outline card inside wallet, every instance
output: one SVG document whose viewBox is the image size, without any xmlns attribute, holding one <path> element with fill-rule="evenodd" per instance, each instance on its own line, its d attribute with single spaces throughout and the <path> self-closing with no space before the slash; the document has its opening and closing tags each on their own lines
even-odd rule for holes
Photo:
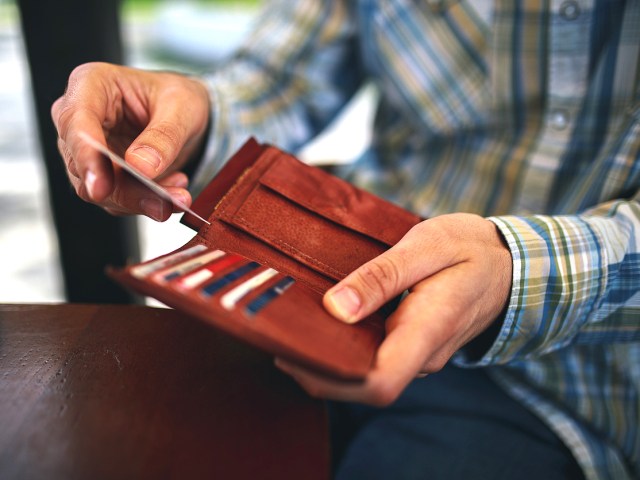
<svg viewBox="0 0 640 480">
<path fill-rule="evenodd" d="M 193 316 L 266 351 L 331 376 L 351 380 L 362 379 L 372 367 L 376 351 L 384 336 L 384 320 L 392 306 L 387 306 L 356 325 L 348 325 L 333 318 L 322 306 L 322 295 L 331 286 L 362 264 L 378 255 L 397 242 L 421 218 L 317 168 L 307 165 L 275 147 L 250 139 L 227 163 L 193 203 L 192 209 L 210 222 L 210 226 L 190 214 L 185 214 L 181 221 L 198 232 L 193 239 L 176 251 L 152 260 L 120 269 L 110 269 L 109 274 L 128 287 Z"/>
</svg>

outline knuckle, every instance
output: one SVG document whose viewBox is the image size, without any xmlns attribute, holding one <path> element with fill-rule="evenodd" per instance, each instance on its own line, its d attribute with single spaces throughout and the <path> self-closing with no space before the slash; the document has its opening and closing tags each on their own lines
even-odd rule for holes
<svg viewBox="0 0 640 480">
<path fill-rule="evenodd" d="M 123 190 L 120 186 L 116 184 L 112 192 L 110 197 L 114 207 L 120 209 L 125 208 L 126 200 Z"/>
<path fill-rule="evenodd" d="M 385 256 L 380 256 L 374 260 L 363 265 L 357 270 L 358 274 L 358 280 L 367 290 L 379 295 L 384 298 L 391 296 L 397 291 L 400 283 L 400 272 L 396 262 L 392 259 Z"/>
<path fill-rule="evenodd" d="M 107 207 L 103 207 L 104 210 L 111 215 L 120 217 L 128 215 L 128 213 L 115 208 Z"/>
<path fill-rule="evenodd" d="M 370 392 L 369 399 L 369 403 L 374 406 L 379 407 L 386 407 L 390 405 L 396 401 L 401 391 L 392 386 L 381 384 L 372 388 Z"/>
<path fill-rule="evenodd" d="M 70 82 L 72 82 L 85 77 L 99 71 L 104 70 L 107 64 L 102 62 L 87 62 L 76 66 L 71 72 L 70 77 Z"/>
<path fill-rule="evenodd" d="M 298 381 L 307 394 L 313 398 L 323 398 L 321 389 L 317 386 L 311 383 L 307 382 L 303 382 L 299 379 Z"/>
<path fill-rule="evenodd" d="M 65 129 L 72 114 L 79 108 L 79 104 L 78 100 L 81 96 L 82 92 L 87 90 L 87 86 L 98 83 L 99 84 L 102 77 L 113 66 L 106 63 L 98 62 L 90 62 L 76 66 L 71 72 L 63 95 L 54 102 L 51 108 L 51 115 L 62 137 L 66 137 Z"/>
<path fill-rule="evenodd" d="M 67 166 L 67 173 L 70 179 L 80 181 L 80 175 L 77 167 L 74 160 L 72 158 L 68 161 Z"/>
<path fill-rule="evenodd" d="M 64 102 L 64 97 L 60 97 L 54 101 L 51 107 L 50 112 L 51 117 L 55 125 L 57 122 L 60 110 L 61 109 Z"/>
<path fill-rule="evenodd" d="M 66 138 L 67 128 L 68 130 L 68 125 L 73 113 L 73 109 L 66 100 L 60 100 L 60 104 L 59 102 L 54 112 L 52 109 L 52 118 L 59 134 L 61 138 Z"/>
<path fill-rule="evenodd" d="M 169 150 L 174 151 L 180 147 L 186 135 L 185 129 L 180 124 L 163 121 L 157 124 L 148 126 L 147 132 L 153 136 L 155 141 Z"/>
<path fill-rule="evenodd" d="M 77 66 L 71 71 L 63 97 L 63 99 L 74 98 L 79 87 L 85 82 L 87 78 L 91 76 L 101 69 L 101 64 L 94 62 L 86 63 Z"/>
<path fill-rule="evenodd" d="M 77 66 L 71 71 L 70 78 L 71 80 L 75 80 L 86 75 L 86 73 L 91 71 L 95 69 L 96 64 L 92 62 L 87 62 L 89 63 L 84 63 Z"/>
<path fill-rule="evenodd" d="M 70 160 L 71 162 L 71 157 L 66 144 L 62 138 L 58 137 L 57 142 L 57 147 L 60 154 L 65 164 L 68 164 Z"/>
<path fill-rule="evenodd" d="M 64 161 L 67 165 L 71 162 L 73 161 L 73 156 L 66 142 L 59 137 L 58 140 L 57 144 L 59 152 Z"/>
<path fill-rule="evenodd" d="M 117 180 L 114 183 L 114 187 L 109 198 L 109 203 L 111 208 L 120 212 L 120 214 L 128 214 L 143 213 L 140 204 L 140 199 L 138 199 L 127 185 Z M 166 208 L 166 204 L 157 197 L 158 207 L 157 215 L 164 221 L 170 216 L 170 209 Z"/>
<path fill-rule="evenodd" d="M 72 181 L 72 184 L 79 198 L 88 203 L 93 203 L 92 200 L 88 194 L 83 182 L 76 182 L 75 185 Z"/>
<path fill-rule="evenodd" d="M 448 356 L 439 354 L 431 358 L 425 363 L 423 368 L 421 372 L 429 374 L 433 374 L 438 372 L 442 370 L 448 362 L 449 358 Z"/>
</svg>

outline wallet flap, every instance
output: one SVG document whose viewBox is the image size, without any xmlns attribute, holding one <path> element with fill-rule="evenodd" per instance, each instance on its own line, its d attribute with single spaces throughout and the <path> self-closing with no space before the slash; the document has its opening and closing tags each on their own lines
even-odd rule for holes
<svg viewBox="0 0 640 480">
<path fill-rule="evenodd" d="M 418 217 L 372 194 L 363 191 L 340 179 L 317 168 L 309 166 L 273 147 L 269 147 L 255 165 L 244 174 L 219 203 L 210 219 L 215 223 L 222 222 L 243 232 L 280 253 L 273 253 L 256 245 L 255 241 L 227 243 L 225 237 L 238 238 L 238 232 L 217 225 L 203 229 L 203 235 L 208 236 L 215 231 L 217 242 L 225 242 L 225 248 L 241 248 L 245 245 L 255 251 L 260 250 L 269 264 L 298 275 L 314 289 L 321 292 L 327 289 L 327 278 L 337 282 L 364 263 L 379 255 L 400 239 L 414 225 L 420 221 Z M 293 271 L 282 261 L 294 259 L 310 271 Z"/>
<path fill-rule="evenodd" d="M 287 154 L 278 157 L 261 177 L 259 182 L 302 206 L 329 220 L 390 246 L 398 242 L 411 227 L 420 222 L 420 218 L 412 213 L 386 201 L 320 169 L 305 164 Z"/>
<path fill-rule="evenodd" d="M 219 220 L 262 242 L 278 252 L 271 261 L 278 262 L 283 258 L 293 259 L 324 277 L 339 281 L 362 264 L 384 252 L 388 245 L 353 230 L 344 225 L 334 222 L 257 182 L 256 186 L 242 203 L 231 208 L 220 211 Z M 312 285 L 321 292 L 318 282 L 308 278 Z"/>
</svg>

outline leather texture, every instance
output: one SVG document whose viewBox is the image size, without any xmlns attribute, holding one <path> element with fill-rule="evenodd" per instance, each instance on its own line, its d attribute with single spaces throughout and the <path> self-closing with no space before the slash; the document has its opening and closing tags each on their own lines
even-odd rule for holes
<svg viewBox="0 0 640 480">
<path fill-rule="evenodd" d="M 376 350 L 384 336 L 384 319 L 393 306 L 389 305 L 355 325 L 347 325 L 331 317 L 322 306 L 322 293 L 362 264 L 378 255 L 397 242 L 413 226 L 421 221 L 419 217 L 356 187 L 320 169 L 304 164 L 291 155 L 273 146 L 261 144 L 251 138 L 231 159 L 194 202 L 191 209 L 209 220 L 210 226 L 187 213 L 181 221 L 199 232 L 181 251 L 198 244 L 239 255 L 259 264 L 261 269 L 270 268 L 295 280 L 294 284 L 255 316 L 248 317 L 243 309 L 251 300 L 251 294 L 230 311 L 221 306 L 221 296 L 243 280 L 238 280 L 227 288 L 206 298 L 198 288 L 187 290 L 177 288 L 175 282 L 159 282 L 156 277 L 139 278 L 131 273 L 132 266 L 122 269 L 111 269 L 110 274 L 125 285 L 206 322 L 275 355 L 284 357 L 326 374 L 349 380 L 361 380 L 373 365 Z M 269 286 L 254 291 L 254 297 Z"/>
</svg>

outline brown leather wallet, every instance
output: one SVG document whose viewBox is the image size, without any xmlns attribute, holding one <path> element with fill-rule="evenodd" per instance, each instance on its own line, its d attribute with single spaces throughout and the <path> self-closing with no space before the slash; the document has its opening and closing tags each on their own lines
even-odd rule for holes
<svg viewBox="0 0 640 480">
<path fill-rule="evenodd" d="M 348 325 L 333 318 L 322 306 L 322 295 L 331 286 L 362 264 L 378 255 L 394 244 L 421 218 L 317 168 L 307 165 L 275 147 L 250 139 L 227 163 L 193 203 L 192 209 L 209 221 L 209 225 L 187 213 L 181 221 L 199 233 L 180 249 L 159 258 L 121 269 L 110 269 L 108 274 L 132 289 L 155 298 L 172 307 L 185 312 L 262 349 L 328 375 L 351 380 L 362 379 L 372 367 L 376 350 L 384 336 L 384 319 L 393 307 L 389 305 L 355 325 Z"/>
</svg>

